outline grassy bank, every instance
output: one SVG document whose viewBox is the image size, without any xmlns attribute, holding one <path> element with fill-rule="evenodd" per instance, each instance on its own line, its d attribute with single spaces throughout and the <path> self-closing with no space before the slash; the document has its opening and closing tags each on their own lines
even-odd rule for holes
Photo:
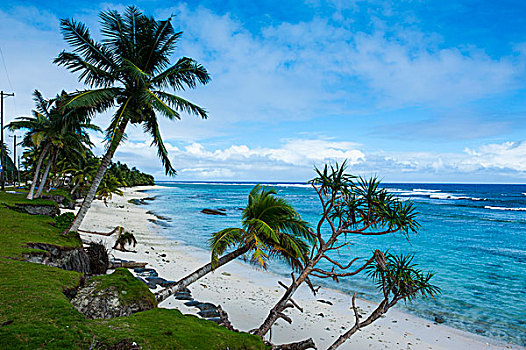
<svg viewBox="0 0 526 350">
<path fill-rule="evenodd" d="M 145 349 L 259 349 L 266 349 L 260 339 L 249 334 L 232 332 L 211 322 L 191 316 L 182 315 L 178 310 L 156 309 L 110 320 L 88 320 L 71 305 L 64 292 L 77 287 L 82 283 L 84 276 L 79 273 L 24 261 L 24 255 L 39 251 L 28 248 L 27 243 L 44 243 L 68 248 L 80 247 L 82 243 L 76 236 L 64 237 L 52 218 L 46 216 L 25 214 L 8 208 L 25 201 L 23 195 L 0 193 L 0 349 L 87 349 L 95 343 L 101 348 L 109 348 L 123 340 L 133 341 Z M 121 273 L 116 275 L 97 277 L 106 285 L 114 284 L 120 288 L 128 282 L 129 274 Z M 55 205 L 51 201 L 39 200 L 39 205 Z"/>
</svg>

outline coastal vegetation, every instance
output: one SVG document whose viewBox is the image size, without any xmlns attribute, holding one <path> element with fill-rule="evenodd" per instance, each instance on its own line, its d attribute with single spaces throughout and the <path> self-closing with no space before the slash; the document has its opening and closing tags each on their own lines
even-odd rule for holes
<svg viewBox="0 0 526 350">
<path fill-rule="evenodd" d="M 207 84 L 211 78 L 204 67 L 189 57 L 180 58 L 175 64 L 170 64 L 170 58 L 182 33 L 174 30 L 170 19 L 159 21 L 144 14 L 135 7 L 129 6 L 122 14 L 116 11 L 100 12 L 102 42 L 95 41 L 85 25 L 72 19 L 62 19 L 61 30 L 65 40 L 73 48 L 73 52 L 62 51 L 53 62 L 74 72 L 80 72 L 79 79 L 87 85 L 89 89 L 75 93 L 66 105 L 68 109 L 86 108 L 92 111 L 100 112 L 116 107 L 110 124 L 106 129 L 107 148 L 75 219 L 72 225 L 65 233 L 78 230 L 97 192 L 112 158 L 119 145 L 124 139 L 126 129 L 129 124 L 142 125 L 146 133 L 151 136 L 153 145 L 157 148 L 157 153 L 168 175 L 175 174 L 163 142 L 157 116 L 159 114 L 171 120 L 180 119 L 180 111 L 204 118 L 208 117 L 204 109 L 181 97 L 166 91 L 167 87 L 177 91 L 195 87 L 199 84 Z"/>
<path fill-rule="evenodd" d="M 32 112 L 32 116 L 21 116 L 6 126 L 11 130 L 18 130 L 23 129 L 27 130 L 23 140 L 22 145 L 30 149 L 34 157 L 37 158 L 32 182 L 26 199 L 39 198 L 45 186 L 51 167 L 56 165 L 57 160 L 71 157 L 82 156 L 87 149 L 92 146 L 87 130 L 100 131 L 99 127 L 89 122 L 91 114 L 90 109 L 82 108 L 66 110 L 64 106 L 71 97 L 64 91 L 53 99 L 44 99 L 39 91 L 35 89 L 34 96 L 36 107 Z M 41 176 L 40 171 L 43 163 L 47 157 L 47 164 Z M 38 192 L 34 193 L 38 182 Z"/>
<path fill-rule="evenodd" d="M 308 243 L 309 235 L 309 224 L 303 220 L 294 208 L 282 198 L 277 197 L 275 190 L 257 185 L 249 193 L 247 206 L 243 209 L 242 222 L 242 228 L 229 228 L 213 233 L 209 241 L 211 252 L 211 261 L 178 281 L 173 285 L 155 294 L 159 303 L 174 293 L 183 289 L 217 268 L 226 264 L 245 254 L 251 253 L 250 262 L 266 269 L 268 258 L 277 258 L 285 261 L 294 269 L 300 269 L 308 259 L 309 247 Z M 228 249 L 236 248 L 224 255 Z"/>
<path fill-rule="evenodd" d="M 53 201 L 41 199 L 30 201 L 25 199 L 26 192 L 15 194 L 0 192 L 0 233 L 2 242 L 0 249 L 0 349 L 30 348 L 67 349 L 109 349 L 128 344 L 127 350 L 133 342 L 145 349 L 225 349 L 268 349 L 258 337 L 244 333 L 232 332 L 209 321 L 182 315 L 179 311 L 156 308 L 129 316 L 110 319 L 88 319 L 71 304 L 69 298 L 84 282 L 86 276 L 82 273 L 45 265 L 26 262 L 28 257 L 47 253 L 41 249 L 31 248 L 30 244 L 48 245 L 64 250 L 79 249 L 83 244 L 76 234 L 62 235 L 61 227 L 56 227 L 54 219 L 44 215 L 31 215 L 10 209 L 18 204 L 33 203 L 55 206 Z M 100 289 L 108 287 L 129 291 L 124 296 L 126 304 L 133 299 L 146 297 L 154 301 L 153 295 L 136 278 L 130 283 L 131 274 L 122 272 L 115 274 L 95 277 Z"/>
<path fill-rule="evenodd" d="M 23 139 L 25 172 L 24 178 L 31 181 L 29 186 L 10 189 L 15 193 L 0 193 L 0 222 L 2 226 L 0 254 L 0 347 L 99 348 L 142 348 L 209 349 L 269 349 L 263 339 L 279 319 L 293 323 L 286 311 L 292 307 L 304 312 L 292 297 L 300 286 L 305 283 L 316 296 L 320 280 L 328 278 L 336 281 L 365 272 L 380 292 L 383 301 L 364 319 L 355 305 L 356 293 L 351 301 L 356 322 L 328 348 L 336 349 L 358 331 L 374 322 L 400 301 L 409 301 L 417 296 L 432 297 L 441 291 L 432 282 L 433 274 L 422 272 L 413 261 L 413 257 L 375 250 L 369 258 L 362 261 L 357 256 L 342 262 L 339 251 L 351 245 L 350 236 L 375 236 L 400 233 L 407 238 L 419 228 L 416 209 L 411 201 L 402 201 L 381 187 L 377 179 L 366 180 L 346 173 L 346 164 L 325 165 L 310 183 L 320 202 L 321 214 L 317 226 L 311 227 L 288 202 L 278 196 L 274 189 L 258 185 L 249 192 L 247 205 L 243 209 L 240 227 L 229 227 L 212 234 L 209 240 L 211 261 L 176 282 L 168 281 L 168 286 L 154 295 L 143 282 L 124 269 L 117 269 L 110 275 L 105 274 L 109 264 L 106 248 L 102 243 L 88 242 L 86 248 L 77 232 L 94 199 L 103 200 L 106 205 L 114 194 L 123 195 L 122 187 L 154 184 L 154 177 L 112 159 L 118 147 L 126 138 L 125 131 L 129 125 L 141 125 L 150 137 L 167 175 L 175 174 L 161 135 L 158 115 L 173 120 L 181 119 L 181 112 L 207 119 L 207 111 L 170 91 L 179 91 L 207 84 L 211 80 L 207 70 L 191 58 L 183 57 L 172 63 L 171 57 L 182 34 L 174 30 L 170 19 L 159 21 L 130 6 L 123 13 L 108 11 L 100 13 L 102 42 L 95 41 L 85 25 L 72 19 L 61 20 L 61 31 L 72 52 L 62 51 L 53 62 L 79 75 L 79 80 L 87 86 L 86 90 L 69 93 L 63 91 L 51 99 L 45 99 L 37 89 L 34 93 L 35 108 L 30 116 L 18 117 L 6 127 L 12 130 L 27 130 Z M 272 258 L 285 261 L 291 269 L 292 281 L 288 286 L 280 282 L 286 291 L 270 310 L 263 323 L 250 334 L 231 330 L 207 321 L 183 315 L 178 311 L 159 308 L 157 304 L 215 270 L 242 256 L 247 256 L 250 262 L 265 269 Z M 93 154 L 89 133 L 102 130 L 91 122 L 94 116 L 110 109 L 113 114 L 111 122 L 105 129 L 106 148 L 102 158 Z M 113 249 L 126 251 L 126 246 L 137 244 L 134 234 L 119 226 L 109 234 L 118 233 Z M 105 299 L 116 308 L 107 312 L 91 307 L 91 302 Z M 78 212 L 58 215 L 60 206 L 75 210 L 75 199 L 83 199 Z M 311 339 L 294 344 L 284 345 L 281 349 L 314 347 Z"/>
<path fill-rule="evenodd" d="M 383 315 L 400 300 L 409 300 L 419 294 L 428 298 L 440 292 L 439 288 L 431 284 L 432 274 L 420 272 L 411 262 L 413 260 L 402 255 L 398 258 L 376 249 L 370 258 L 360 264 L 358 257 L 342 260 L 338 250 L 350 246 L 350 236 L 378 236 L 399 232 L 407 237 L 411 233 L 416 233 L 419 227 L 416 209 L 411 201 L 403 201 L 381 187 L 379 181 L 374 178 L 367 180 L 352 175 L 346 172 L 346 162 L 342 164 L 326 165 L 321 169 L 316 169 L 317 176 L 310 182 L 320 202 L 322 212 L 315 230 L 309 231 L 311 243 L 309 258 L 302 267 L 297 277 L 291 273 L 292 280 L 281 297 L 271 309 L 267 317 L 254 333 L 262 337 L 267 334 L 279 318 L 292 324 L 292 319 L 283 312 L 289 308 L 301 308 L 293 301 L 292 297 L 302 283 L 307 283 L 314 295 L 317 291 L 311 278 L 324 279 L 329 278 L 337 282 L 341 279 L 353 276 L 369 268 L 370 275 L 381 291 L 384 299 L 366 320 L 362 322 L 353 301 L 353 309 L 355 313 L 355 325 L 332 344 L 329 349 L 334 349 L 343 343 L 358 330 L 370 324 Z"/>
</svg>

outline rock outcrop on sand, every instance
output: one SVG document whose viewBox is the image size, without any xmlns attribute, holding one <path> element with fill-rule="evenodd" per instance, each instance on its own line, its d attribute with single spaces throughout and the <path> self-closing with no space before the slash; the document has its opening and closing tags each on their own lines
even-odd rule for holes
<svg viewBox="0 0 526 350">
<path fill-rule="evenodd" d="M 105 276 L 95 277 L 88 280 L 85 286 L 78 289 L 76 295 L 71 301 L 72 305 L 80 312 L 90 319 L 106 319 L 130 315 L 137 312 L 153 309 L 156 305 L 155 298 L 145 285 L 138 280 L 126 269 L 119 269 L 114 272 L 114 277 Z"/>
</svg>

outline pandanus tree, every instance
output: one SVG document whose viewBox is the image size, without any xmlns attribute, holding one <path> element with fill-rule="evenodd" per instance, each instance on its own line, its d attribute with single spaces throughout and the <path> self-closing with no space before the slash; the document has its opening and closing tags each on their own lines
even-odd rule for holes
<svg viewBox="0 0 526 350">
<path fill-rule="evenodd" d="M 53 99 L 44 99 L 40 92 L 36 89 L 34 96 L 36 107 L 31 116 L 21 116 L 6 126 L 11 130 L 26 129 L 27 131 L 22 142 L 24 146 L 32 148 L 38 153 L 32 184 L 27 196 L 28 200 L 39 197 L 46 183 L 48 175 L 52 165 L 56 161 L 58 153 L 67 149 L 67 153 L 81 153 L 92 145 L 87 130 L 100 131 L 98 127 L 88 122 L 94 111 L 94 108 L 76 108 L 64 109 L 65 103 L 71 97 L 64 91 Z M 48 157 L 48 161 L 38 187 L 38 191 L 35 196 L 35 190 L 40 174 L 41 167 L 46 157 Z"/>
<path fill-rule="evenodd" d="M 128 7 L 123 14 L 116 11 L 100 12 L 102 43 L 92 39 L 88 28 L 83 24 L 71 19 L 61 19 L 61 30 L 65 40 L 73 48 L 73 52 L 62 51 L 53 62 L 75 72 L 80 72 L 79 80 L 88 85 L 89 89 L 77 92 L 68 103 L 68 108 L 88 107 L 105 110 L 116 107 L 112 120 L 106 131 L 107 141 L 105 153 L 84 200 L 72 225 L 65 233 L 78 230 L 96 195 L 99 186 L 117 148 L 124 138 L 126 127 L 130 124 L 142 125 L 145 132 L 151 136 L 167 175 L 175 174 L 162 139 L 157 116 L 161 115 L 171 120 L 180 119 L 180 112 L 190 113 L 203 118 L 207 117 L 205 110 L 181 97 L 166 91 L 166 89 L 181 90 L 188 88 L 194 88 L 199 84 L 207 84 L 211 78 L 205 68 L 192 59 L 184 57 L 170 65 L 170 59 L 183 32 L 174 32 L 170 19 L 159 21 L 144 14 L 134 7 Z"/>
<path fill-rule="evenodd" d="M 387 252 L 380 254 L 377 253 L 378 257 L 373 264 L 367 265 L 366 272 L 381 293 L 382 299 L 375 309 L 365 318 L 360 314 L 356 304 L 356 292 L 352 298 L 352 308 L 354 313 L 355 321 L 354 325 L 340 336 L 329 346 L 328 350 L 334 350 L 344 343 L 355 333 L 371 324 L 382 316 L 400 301 L 410 301 L 419 295 L 425 299 L 432 298 L 441 292 L 439 288 L 430 282 L 433 277 L 432 273 L 422 271 L 413 261 L 414 255 L 395 255 Z"/>
<path fill-rule="evenodd" d="M 322 169 L 316 169 L 317 176 L 310 183 L 321 204 L 321 215 L 315 230 L 309 232 L 312 243 L 309 258 L 297 277 L 292 274 L 292 281 L 289 286 L 282 284 L 286 289 L 283 295 L 272 308 L 263 323 L 253 333 L 262 337 L 266 335 L 276 321 L 281 318 L 290 323 L 292 319 L 284 312 L 289 308 L 297 307 L 301 310 L 297 303 L 293 302 L 292 297 L 300 285 L 305 282 L 315 295 L 317 293 L 310 278 L 324 279 L 328 278 L 338 282 L 340 279 L 353 276 L 365 270 L 372 265 L 386 266 L 386 260 L 390 261 L 388 266 L 395 266 L 395 269 L 387 268 L 386 272 L 379 270 L 378 274 L 374 274 L 375 280 L 385 284 L 384 294 L 388 301 L 383 302 L 373 318 L 384 313 L 401 298 L 408 298 L 413 294 L 404 292 L 410 289 L 415 292 L 429 293 L 429 278 L 416 274 L 412 274 L 413 280 L 401 280 L 390 272 L 396 271 L 411 274 L 410 269 L 388 259 L 382 251 L 376 250 L 369 259 L 363 261 L 348 254 L 339 254 L 343 248 L 348 248 L 352 243 L 350 236 L 376 236 L 399 232 L 406 236 L 417 231 L 419 225 L 416 220 L 417 213 L 412 201 L 403 201 L 379 186 L 380 182 L 376 179 L 365 180 L 346 173 L 345 161 L 342 165 L 326 166 Z M 357 329 L 344 336 L 336 346 L 350 337 Z M 358 328 L 366 326 L 370 320 L 358 323 Z M 403 293 L 400 289 L 407 281 L 407 288 Z M 387 299 L 391 294 L 394 299 Z M 421 284 L 421 289 L 417 288 Z"/>
<path fill-rule="evenodd" d="M 248 205 L 243 209 L 242 222 L 242 227 L 236 228 L 228 228 L 212 234 L 209 243 L 211 250 L 211 261 L 178 281 L 173 285 L 155 294 L 158 302 L 164 301 L 167 297 L 191 284 L 217 268 L 247 253 L 251 253 L 251 262 L 265 268 L 269 259 L 274 258 L 281 259 L 297 270 L 301 269 L 308 258 L 310 236 L 308 223 L 302 220 L 300 216 L 290 204 L 282 198 L 277 197 L 275 190 L 257 185 L 251 191 L 248 197 Z M 228 254 L 224 253 L 232 249 Z"/>
</svg>

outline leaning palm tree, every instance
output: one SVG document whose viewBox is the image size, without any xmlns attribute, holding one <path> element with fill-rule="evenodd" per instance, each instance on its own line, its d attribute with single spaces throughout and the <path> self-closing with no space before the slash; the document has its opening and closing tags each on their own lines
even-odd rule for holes
<svg viewBox="0 0 526 350">
<path fill-rule="evenodd" d="M 90 123 L 89 120 L 93 112 L 92 108 L 72 108 L 65 110 L 64 105 L 71 97 L 63 91 L 53 99 L 45 100 L 39 92 L 35 90 L 34 95 L 36 106 L 32 116 L 18 118 L 7 126 L 10 130 L 24 129 L 28 130 L 23 140 L 25 146 L 34 147 L 41 150 L 36 166 L 34 178 L 27 198 L 32 199 L 40 196 L 45 186 L 51 166 L 56 162 L 58 153 L 65 150 L 69 153 L 83 153 L 87 148 L 92 146 L 87 130 L 100 131 L 100 128 Z M 49 153 L 48 161 L 38 187 L 38 192 L 34 194 L 35 187 L 37 183 L 41 165 Z"/>
<path fill-rule="evenodd" d="M 107 148 L 96 174 L 79 211 L 72 225 L 65 233 L 78 230 L 97 192 L 97 189 L 118 146 L 123 139 L 127 124 L 142 124 L 145 132 L 151 136 L 167 175 L 175 174 L 162 139 L 156 114 L 160 114 L 171 120 L 180 119 L 180 111 L 206 118 L 207 114 L 204 109 L 180 97 L 165 91 L 166 87 L 181 91 L 187 88 L 195 88 L 198 83 L 205 84 L 209 82 L 210 76 L 204 67 L 188 57 L 181 58 L 174 64 L 170 66 L 170 57 L 174 51 L 182 32 L 175 32 L 171 24 L 171 17 L 163 21 L 158 21 L 142 13 L 136 8 L 132 6 L 126 9 L 123 14 L 114 11 L 100 12 L 102 43 L 93 40 L 87 27 L 83 24 L 71 19 L 61 19 L 61 30 L 66 41 L 74 48 L 74 52 L 61 52 L 54 62 L 67 68 L 73 72 L 80 72 L 79 80 L 84 82 L 90 89 L 78 92 L 68 104 L 68 108 L 89 107 L 104 110 L 117 107 L 107 131 Z"/>
<path fill-rule="evenodd" d="M 181 290 L 217 268 L 247 253 L 252 251 L 250 262 L 265 268 L 269 259 L 274 258 L 282 259 L 295 269 L 300 269 L 308 258 L 309 244 L 308 240 L 310 236 L 308 223 L 302 220 L 300 216 L 290 204 L 282 198 L 277 198 L 275 190 L 256 185 L 248 195 L 248 206 L 243 210 L 242 227 L 238 228 L 228 228 L 212 234 L 209 243 L 211 250 L 211 261 L 155 295 L 159 303 L 174 293 Z M 225 255 L 222 255 L 231 248 L 236 248 Z"/>
</svg>

